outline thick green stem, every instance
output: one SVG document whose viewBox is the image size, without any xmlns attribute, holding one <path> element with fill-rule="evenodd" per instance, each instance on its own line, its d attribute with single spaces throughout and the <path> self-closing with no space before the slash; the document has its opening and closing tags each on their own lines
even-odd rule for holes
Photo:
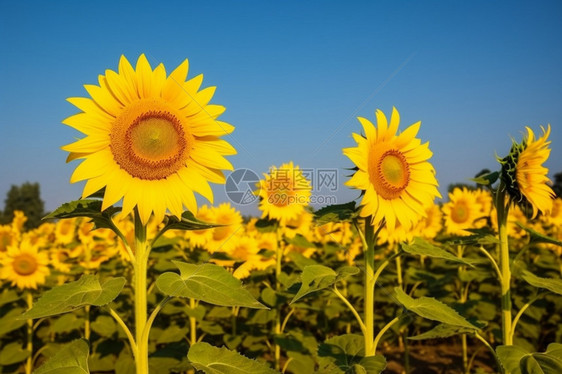
<svg viewBox="0 0 562 374">
<path fill-rule="evenodd" d="M 26 374 L 31 374 L 33 367 L 33 320 L 28 318 L 27 323 L 27 344 L 26 349 L 28 350 L 29 354 L 25 364 L 25 370 Z M 31 292 L 27 291 L 26 295 L 26 299 L 28 308 L 28 310 L 32 308 L 33 304 L 33 296 Z"/>
<path fill-rule="evenodd" d="M 499 238 L 499 253 L 500 259 L 499 263 L 501 275 L 500 283 L 501 289 L 501 304 L 502 336 L 504 345 L 513 345 L 512 324 L 512 314 L 511 292 L 510 288 L 511 280 L 511 272 L 509 260 L 509 253 L 507 229 L 507 222 L 509 206 L 505 201 L 505 189 L 502 182 L 498 189 L 496 199 L 496 205 L 498 226 Z"/>
<path fill-rule="evenodd" d="M 197 341 L 197 321 L 195 317 L 191 316 L 189 317 L 190 329 L 190 344 L 192 345 L 196 343 Z M 192 312 L 194 312 L 197 305 L 196 300 L 190 297 L 189 301 Z"/>
<path fill-rule="evenodd" d="M 147 265 L 150 249 L 147 244 L 146 235 L 146 226 L 142 223 L 137 209 L 135 209 L 135 251 L 134 274 L 133 274 L 135 317 L 135 333 L 137 345 L 136 370 L 137 374 L 148 374 L 148 339 L 143 339 L 143 335 L 147 321 Z"/>
<path fill-rule="evenodd" d="M 364 249 L 365 268 L 364 275 L 364 317 L 365 331 L 364 335 L 365 349 L 365 356 L 367 357 L 375 355 L 374 335 L 374 291 L 376 279 L 374 273 L 374 244 L 375 239 L 374 234 L 374 229 L 371 223 L 371 217 L 367 217 L 365 220 L 365 240 L 367 245 Z"/>
<path fill-rule="evenodd" d="M 281 284 L 279 280 L 280 278 L 282 267 L 283 249 L 281 237 L 279 236 L 280 232 L 280 228 L 277 229 L 278 240 L 276 252 L 275 284 L 275 289 L 278 293 L 281 289 Z M 276 309 L 276 313 L 274 331 L 275 335 L 279 335 L 282 333 L 281 310 L 281 306 L 277 305 Z M 274 343 L 274 356 L 275 370 L 280 371 L 281 347 L 276 343 Z"/>
</svg>

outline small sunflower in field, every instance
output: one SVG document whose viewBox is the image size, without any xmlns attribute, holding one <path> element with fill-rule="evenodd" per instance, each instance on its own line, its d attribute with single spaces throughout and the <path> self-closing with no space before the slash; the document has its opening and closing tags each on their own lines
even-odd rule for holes
<svg viewBox="0 0 562 374">
<path fill-rule="evenodd" d="M 421 122 L 417 122 L 398 134 L 398 128 L 400 119 L 398 111 L 394 108 L 389 122 L 382 111 L 376 110 L 377 126 L 367 119 L 361 117 L 357 118 L 362 125 L 365 135 L 353 134 L 353 138 L 357 143 L 357 147 L 343 149 L 343 153 L 355 164 L 357 170 L 345 185 L 364 191 L 360 213 L 362 217 L 371 217 L 371 223 L 376 226 L 385 221 L 388 229 L 392 231 L 398 222 L 408 231 L 425 213 L 424 207 L 440 196 L 434 168 L 428 161 L 432 155 L 427 142 L 422 144 L 420 139 L 416 138 Z"/>
<path fill-rule="evenodd" d="M 277 220 L 284 226 L 288 221 L 296 219 L 302 214 L 309 203 L 311 192 L 311 184 L 299 167 L 290 162 L 282 165 L 278 168 L 274 166 L 270 170 L 269 174 L 264 174 L 265 179 L 260 180 L 258 190 L 260 199 L 259 208 L 262 212 L 262 218 L 266 217 Z"/>
<path fill-rule="evenodd" d="M 242 220 L 243 222 L 240 212 L 233 207 L 228 203 L 223 203 L 213 208 L 212 209 L 213 222 L 209 222 L 221 225 L 223 226 L 212 228 L 207 231 L 211 231 L 211 237 L 207 244 L 206 249 L 211 253 L 218 251 L 228 251 L 229 247 L 235 244 L 235 240 L 230 240 L 232 236 L 243 231 Z"/>
<path fill-rule="evenodd" d="M 66 219 L 62 219 L 56 222 L 55 229 L 55 238 L 56 242 L 63 245 L 67 245 L 71 243 L 75 240 L 77 227 L 78 223 L 79 222 L 77 218 L 70 218 Z"/>
<path fill-rule="evenodd" d="M 184 235 L 187 240 L 188 238 L 190 245 L 191 250 L 196 247 L 203 248 L 212 238 L 212 230 L 208 229 L 204 229 L 202 230 L 186 230 Z M 208 223 L 213 223 L 215 220 L 213 209 L 206 205 L 202 205 L 198 210 L 196 216 L 198 220 Z"/>
<path fill-rule="evenodd" d="M 542 165 L 548 158 L 551 150 L 547 147 L 551 144 L 547 139 L 551 132 L 550 124 L 546 129 L 541 126 L 543 133 L 542 137 L 536 138 L 533 130 L 526 126 L 527 136 L 519 143 L 514 142 L 508 155 L 499 161 L 502 165 L 501 174 L 502 181 L 512 201 L 523 207 L 532 209 L 532 219 L 540 212 L 548 214 L 552 208 L 553 201 L 555 195 L 552 189 L 548 184 L 551 180 L 547 177 L 548 169 Z"/>
<path fill-rule="evenodd" d="M 440 206 L 433 202 L 425 208 L 426 216 L 421 220 L 419 222 L 415 229 L 416 235 L 428 239 L 432 240 L 440 233 L 443 228 L 443 214 Z"/>
<path fill-rule="evenodd" d="M 2 257 L 2 263 L 0 269 L 0 278 L 11 282 L 12 286 L 16 286 L 21 289 L 37 289 L 37 286 L 45 283 L 47 277 L 50 273 L 48 265 L 49 263 L 48 253 L 45 251 L 40 251 L 38 247 L 32 244 L 27 240 L 24 239 L 18 246 L 9 246 L 6 253 Z"/>
<path fill-rule="evenodd" d="M 8 246 L 12 245 L 16 243 L 17 243 L 17 235 L 14 231 L 11 225 L 0 225 L 0 253 L 7 251 Z"/>
<path fill-rule="evenodd" d="M 476 220 L 482 217 L 482 209 L 480 204 L 478 204 L 475 193 L 466 188 L 462 188 L 455 187 L 452 192 L 449 193 L 449 202 L 445 203 L 442 208 L 445 224 L 446 232 L 450 234 L 465 236 L 471 233 L 465 229 L 476 228 Z"/>
<path fill-rule="evenodd" d="M 553 201 L 553 205 L 551 210 L 549 214 L 546 214 L 541 217 L 544 222 L 549 225 L 551 225 L 557 227 L 561 227 L 562 225 L 562 198 L 558 197 Z"/>
<path fill-rule="evenodd" d="M 214 197 L 208 182 L 225 184 L 223 169 L 232 170 L 232 166 L 225 156 L 236 154 L 236 150 L 227 142 L 219 137 L 232 133 L 234 127 L 217 119 L 226 109 L 222 106 L 209 104 L 215 90 L 215 86 L 200 90 L 202 74 L 187 81 L 188 65 L 187 59 L 167 76 L 165 68 L 161 63 L 153 70 L 144 54 L 138 58 L 135 69 L 123 55 L 119 62 L 118 71 L 106 70 L 104 75 L 99 76 L 98 85 L 84 85 L 90 97 L 75 97 L 67 100 L 83 112 L 65 119 L 63 123 L 85 133 L 86 137 L 62 148 L 70 153 L 67 160 L 83 159 L 71 176 L 71 183 L 86 180 L 82 197 L 86 197 L 105 187 L 102 211 L 123 199 L 123 216 L 128 214 L 137 207 L 142 224 L 146 224 L 153 213 L 156 222 L 161 222 L 167 210 L 179 218 L 183 212 L 184 206 L 195 214 L 197 207 L 194 191 L 211 201 Z"/>
</svg>

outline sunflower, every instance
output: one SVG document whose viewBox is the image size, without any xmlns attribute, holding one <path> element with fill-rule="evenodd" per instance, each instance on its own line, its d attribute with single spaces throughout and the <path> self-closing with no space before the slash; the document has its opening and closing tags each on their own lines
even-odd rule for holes
<svg viewBox="0 0 562 374">
<path fill-rule="evenodd" d="M 74 241 L 78 222 L 78 218 L 70 218 L 66 219 L 62 219 L 56 222 L 55 231 L 56 242 L 60 244 L 67 245 Z"/>
<path fill-rule="evenodd" d="M 239 211 L 238 211 L 228 203 L 223 203 L 218 206 L 212 208 L 213 221 L 212 222 L 223 226 L 212 228 L 208 231 L 212 231 L 212 235 L 205 248 L 211 253 L 218 251 L 228 251 L 230 246 L 235 245 L 235 240 L 230 240 L 242 227 L 242 217 Z"/>
<path fill-rule="evenodd" d="M 417 122 L 398 135 L 399 113 L 394 107 L 389 124 L 382 110 L 376 110 L 377 128 L 368 120 L 361 117 L 357 118 L 364 128 L 365 136 L 353 133 L 353 138 L 357 143 L 357 147 L 343 149 L 343 153 L 356 165 L 357 170 L 345 185 L 364 191 L 360 216 L 365 217 L 371 216 L 372 225 L 378 225 L 385 220 L 388 229 L 392 231 L 398 222 L 408 231 L 425 213 L 424 207 L 433 201 L 435 197 L 440 197 L 434 167 L 427 161 L 432 155 L 427 142 L 422 145 L 420 139 L 416 138 L 421 122 Z"/>
<path fill-rule="evenodd" d="M 46 278 L 50 273 L 48 266 L 49 262 L 48 253 L 45 251 L 39 251 L 38 247 L 32 244 L 27 240 L 23 239 L 19 246 L 9 246 L 7 251 L 2 258 L 2 265 L 0 268 L 0 278 L 10 281 L 12 285 L 22 289 L 28 288 L 37 289 L 37 286 L 45 283 Z"/>
<path fill-rule="evenodd" d="M 532 210 L 532 219 L 540 212 L 548 214 L 552 208 L 553 201 L 555 195 L 552 189 L 548 184 L 551 180 L 547 177 L 548 169 L 542 165 L 549 158 L 550 150 L 548 147 L 551 142 L 546 140 L 550 134 L 550 125 L 548 125 L 546 130 L 541 126 L 544 135 L 536 139 L 533 130 L 527 127 L 527 135 L 520 144 L 514 142 L 508 155 L 499 162 L 502 164 L 501 175 L 502 181 L 505 185 L 508 193 L 512 200 L 520 205 L 524 208 L 530 207 Z"/>
<path fill-rule="evenodd" d="M 259 208 L 262 212 L 262 218 L 267 217 L 278 220 L 284 227 L 287 221 L 297 219 L 300 214 L 304 212 L 305 208 L 309 203 L 311 191 L 311 186 L 310 182 L 305 176 L 299 166 L 295 166 L 291 160 L 291 162 L 283 164 L 278 168 L 274 166 L 271 168 L 269 174 L 264 174 L 265 179 L 259 181 L 259 198 L 260 196 Z"/>
<path fill-rule="evenodd" d="M 200 247 L 204 247 L 212 238 L 212 230 L 206 229 L 201 230 L 185 230 L 185 238 L 189 240 L 191 248 Z M 211 223 L 215 221 L 213 210 L 206 205 L 199 208 L 196 217 L 199 220 L 204 222 Z"/>
<path fill-rule="evenodd" d="M 477 219 L 482 217 L 482 208 L 480 204 L 478 204 L 476 194 L 464 187 L 462 188 L 455 187 L 449 194 L 449 202 L 443 205 L 442 209 L 444 217 L 446 230 L 447 233 L 455 235 L 466 236 L 472 234 L 465 229 L 468 229 L 476 228 L 476 223 Z"/>
<path fill-rule="evenodd" d="M 426 213 L 426 217 L 424 219 L 420 220 L 415 230 L 417 235 L 430 240 L 434 239 L 441 231 L 443 227 L 443 214 L 439 205 L 434 203 L 432 203 L 425 208 Z"/>
<path fill-rule="evenodd" d="M 551 210 L 550 213 L 541 217 L 543 221 L 547 224 L 552 225 L 556 227 L 558 227 L 562 226 L 562 198 L 558 197 L 553 201 L 553 205 Z"/>
<path fill-rule="evenodd" d="M 198 211 L 194 191 L 212 201 L 213 195 L 208 183 L 225 183 L 222 169 L 232 169 L 232 165 L 223 156 L 236 154 L 235 148 L 219 137 L 233 132 L 233 126 L 217 120 L 218 116 L 224 112 L 225 107 L 209 104 L 216 87 L 211 87 L 198 91 L 203 79 L 201 75 L 187 81 L 188 61 L 184 61 L 167 77 L 163 64 L 158 65 L 153 71 L 144 54 L 138 58 L 135 70 L 123 55 L 120 60 L 118 72 L 108 70 L 99 77 L 99 85 L 84 85 L 91 98 L 71 98 L 67 100 L 83 112 L 65 119 L 63 123 L 85 133 L 86 137 L 61 148 L 70 153 L 67 161 L 83 159 L 71 176 L 71 183 L 86 180 L 82 196 L 86 197 L 105 187 L 102 211 L 123 199 L 123 216 L 137 207 L 142 223 L 146 224 L 153 212 L 156 221 L 161 222 L 167 209 L 177 217 L 181 216 L 184 206 L 194 212 Z"/>
</svg>

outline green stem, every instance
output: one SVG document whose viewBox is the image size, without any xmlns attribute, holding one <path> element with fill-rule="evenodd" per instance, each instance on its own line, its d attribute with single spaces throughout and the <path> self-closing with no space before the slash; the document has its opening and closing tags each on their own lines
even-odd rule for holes
<svg viewBox="0 0 562 374">
<path fill-rule="evenodd" d="M 401 258 L 400 256 L 396 256 L 395 261 L 396 265 L 397 279 L 398 287 L 403 290 L 403 280 L 402 273 Z M 399 251 L 398 247 L 395 244 L 394 248 L 394 252 L 396 255 Z"/>
<path fill-rule="evenodd" d="M 280 292 L 281 286 L 279 279 L 281 274 L 282 266 L 283 248 L 280 236 L 280 229 L 281 228 L 277 227 L 277 234 L 278 236 L 276 254 L 275 283 L 275 288 L 276 292 Z M 275 335 L 280 335 L 282 331 L 281 326 L 281 306 L 277 305 L 276 309 L 276 313 L 274 331 Z M 280 371 L 281 347 L 277 343 L 274 343 L 274 356 L 275 370 Z"/>
<path fill-rule="evenodd" d="M 126 335 L 129 341 L 133 355 L 135 359 L 135 361 L 138 355 L 138 351 L 136 342 L 130 330 L 119 315 L 118 315 L 116 311 L 109 307 L 109 313 L 120 326 L 122 328 Z"/>
<path fill-rule="evenodd" d="M 498 278 L 498 280 L 502 281 L 502 274 L 499 268 L 497 263 L 491 254 L 481 245 L 479 248 L 480 251 L 489 259 L 493 266 Z"/>
<path fill-rule="evenodd" d="M 365 355 L 367 357 L 375 355 L 374 334 L 374 291 L 376 279 L 374 272 L 374 247 L 375 241 L 374 232 L 374 228 L 371 223 L 371 216 L 365 218 L 365 236 L 366 248 L 364 248 L 365 269 L 364 274 L 364 315 L 365 331 L 364 335 Z"/>
<path fill-rule="evenodd" d="M 189 318 L 190 330 L 190 344 L 192 345 L 196 343 L 197 341 L 197 321 L 195 317 L 190 316 Z M 191 298 L 189 300 L 191 311 L 193 312 L 197 306 L 197 303 L 195 299 Z"/>
<path fill-rule="evenodd" d="M 364 323 L 361 317 L 357 311 L 353 306 L 347 299 L 337 288 L 336 284 L 334 284 L 333 292 L 340 298 L 352 313 L 355 317 L 358 322 L 358 323 L 363 334 L 364 336 L 366 332 L 366 328 Z"/>
<path fill-rule="evenodd" d="M 376 352 L 376 349 L 380 340 L 386 331 L 389 329 L 396 323 L 400 320 L 400 317 L 395 317 L 395 318 L 386 324 L 379 332 L 376 337 L 374 341 L 374 352 L 373 356 Z"/>
<path fill-rule="evenodd" d="M 510 283 L 511 283 L 511 272 L 509 260 L 509 252 L 507 230 L 507 221 L 509 209 L 509 202 L 506 206 L 505 197 L 505 186 L 501 182 L 497 192 L 496 201 L 497 219 L 498 223 L 499 241 L 499 249 L 500 261 L 499 261 L 501 276 L 500 282 L 501 290 L 501 303 L 502 309 L 501 313 L 502 327 L 502 336 L 504 345 L 513 345 L 512 326 L 512 309 Z"/>
<path fill-rule="evenodd" d="M 142 336 L 142 340 L 148 342 L 149 338 L 149 333 L 152 325 L 156 317 L 160 311 L 166 304 L 170 299 L 171 301 L 171 296 L 168 296 L 162 300 L 153 311 L 148 319 L 144 328 Z"/>
<path fill-rule="evenodd" d="M 532 299 L 525 304 L 523 306 L 519 311 L 514 318 L 512 323 L 511 336 L 514 336 L 515 331 L 517 324 L 519 320 L 523 314 L 533 303 L 548 293 L 546 292 L 542 293 L 540 293 Z"/>
<path fill-rule="evenodd" d="M 489 350 L 492 354 L 495 359 L 497 365 L 499 370 L 502 370 L 503 368 L 495 351 L 493 347 L 489 344 L 487 340 L 480 335 L 480 334 L 476 332 L 475 335 L 475 337 L 483 343 Z"/>
<path fill-rule="evenodd" d="M 147 267 L 148 257 L 150 250 L 146 238 L 146 225 L 142 224 L 137 208 L 135 208 L 135 255 L 133 280 L 134 288 L 135 324 L 135 331 L 138 353 L 136 360 L 136 374 L 148 374 L 148 340 L 143 339 L 144 330 L 147 323 Z"/>
<path fill-rule="evenodd" d="M 29 355 L 26 360 L 25 367 L 25 374 L 32 374 L 33 364 L 33 320 L 28 318 L 27 323 L 27 344 L 26 348 L 29 353 Z M 28 310 L 32 308 L 33 304 L 33 296 L 31 292 L 27 291 L 26 295 L 26 299 L 28 308 Z"/>
</svg>

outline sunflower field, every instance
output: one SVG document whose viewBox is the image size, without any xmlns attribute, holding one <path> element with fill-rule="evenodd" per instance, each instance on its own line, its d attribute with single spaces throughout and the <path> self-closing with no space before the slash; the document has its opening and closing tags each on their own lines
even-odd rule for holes
<svg viewBox="0 0 562 374">
<path fill-rule="evenodd" d="M 272 167 L 255 186 L 261 217 L 244 217 L 231 203 L 214 203 L 210 183 L 225 184 L 224 170 L 235 170 L 228 158 L 237 150 L 222 137 L 235 131 L 233 126 L 218 119 L 225 107 L 210 103 L 215 87 L 201 89 L 202 76 L 187 79 L 189 65 L 187 59 L 168 75 L 162 63 L 153 69 L 142 54 L 134 67 L 122 56 L 118 71 L 106 70 L 98 85 L 85 85 L 88 96 L 67 99 L 80 111 L 62 122 L 86 135 L 65 147 L 69 162 L 79 161 L 70 182 L 85 182 L 82 199 L 66 203 L 48 215 L 37 229 L 24 231 L 25 215 L 17 210 L 11 223 L 0 227 L 0 373 L 52 374 L 95 373 L 139 374 L 154 373 L 301 373 L 562 373 L 562 198 L 555 195 L 543 163 L 550 157 L 549 125 L 537 133 L 529 127 L 520 141 L 514 139 L 509 155 L 498 156 L 498 169 L 473 178 L 473 184 L 453 189 L 441 197 L 428 143 L 417 137 L 421 122 L 404 127 L 395 108 L 388 115 L 377 109 L 374 120 L 360 117 L 354 147 L 336 150 L 349 159 L 350 176 L 345 185 L 357 190 L 358 200 L 314 210 L 310 207 L 312 184 L 300 167 L 291 161 Z M 195 193 L 206 198 L 210 204 L 198 206 Z"/>
</svg>

